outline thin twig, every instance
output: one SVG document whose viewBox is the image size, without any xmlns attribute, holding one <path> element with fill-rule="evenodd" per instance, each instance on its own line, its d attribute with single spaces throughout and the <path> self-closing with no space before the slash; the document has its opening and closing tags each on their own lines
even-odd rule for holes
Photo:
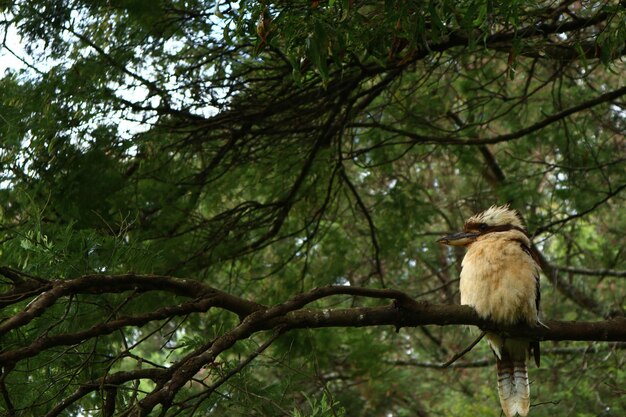
<svg viewBox="0 0 626 417">
<path fill-rule="evenodd" d="M 382 287 L 386 288 L 380 259 L 380 246 L 378 240 L 374 223 L 372 218 L 368 210 L 355 187 L 348 177 L 344 170 L 340 170 L 340 176 L 347 185 L 356 200 L 357 204 L 368 222 L 372 243 L 375 252 L 374 257 L 375 260 L 377 273 L 380 278 Z"/>
<path fill-rule="evenodd" d="M 197 395 L 200 399 L 195 405 L 191 415 L 195 414 L 196 410 L 200 406 L 202 402 L 209 398 L 210 395 L 233 376 L 239 373 L 251 362 L 269 347 L 279 337 L 283 334 L 283 329 L 278 328 L 271 337 L 260 346 L 245 359 L 215 382 L 203 392 Z M 187 399 L 189 400 L 194 397 Z"/>
<path fill-rule="evenodd" d="M 466 348 L 462 351 L 454 355 L 451 359 L 444 363 L 442 367 L 444 368 L 448 367 L 467 353 L 485 336 L 486 332 L 482 331 L 480 335 Z"/>
</svg>

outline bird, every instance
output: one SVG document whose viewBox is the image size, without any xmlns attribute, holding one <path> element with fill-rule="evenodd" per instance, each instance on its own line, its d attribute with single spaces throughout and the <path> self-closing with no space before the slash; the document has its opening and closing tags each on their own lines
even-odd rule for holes
<svg viewBox="0 0 626 417">
<path fill-rule="evenodd" d="M 540 319 L 540 268 L 537 256 L 519 213 L 508 205 L 495 205 L 468 218 L 464 224 L 464 231 L 439 238 L 438 242 L 446 245 L 467 247 L 467 251 L 463 259 L 460 276 L 460 303 L 474 308 L 480 317 L 504 326 L 524 324 L 531 326 L 544 325 Z M 486 332 L 485 337 L 496 357 L 497 383 L 500 403 L 506 417 L 527 416 L 530 406 L 530 391 L 528 379 L 527 361 L 532 353 L 537 367 L 540 363 L 539 343 L 530 339 L 503 336 L 494 332 Z"/>
</svg>

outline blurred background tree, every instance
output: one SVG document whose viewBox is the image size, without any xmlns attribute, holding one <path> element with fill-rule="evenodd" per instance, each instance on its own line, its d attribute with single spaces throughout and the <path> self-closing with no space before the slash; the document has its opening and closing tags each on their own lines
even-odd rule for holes
<svg viewBox="0 0 626 417">
<path fill-rule="evenodd" d="M 397 289 L 422 302 L 458 304 L 458 274 L 463 253 L 436 245 L 437 236 L 460 228 L 467 215 L 506 201 L 521 212 L 543 258 L 542 294 L 544 318 L 560 320 L 600 320 L 625 314 L 626 140 L 625 78 L 626 14 L 624 1 L 389 1 L 121 1 L 41 0 L 2 2 L 2 59 L 20 62 L 3 73 L 0 102 L 0 232 L 3 281 L 0 365 L 3 414 L 11 416 L 110 416 L 139 414 L 138 403 L 158 391 L 194 357 L 200 370 L 181 379 L 175 396 L 142 410 L 156 416 L 499 416 L 492 356 L 483 343 L 447 370 L 439 365 L 475 338 L 456 326 L 395 329 L 390 326 L 245 333 L 237 322 L 254 311 L 324 285 Z M 625 416 L 625 343 L 545 342 L 542 368 L 531 370 L 532 416 Z M 311 306 L 322 308 L 384 306 L 388 301 L 345 295 L 320 299 Z M 230 346 L 221 345 L 234 330 L 241 331 Z M 205 293 L 209 286 L 227 294 Z"/>
</svg>

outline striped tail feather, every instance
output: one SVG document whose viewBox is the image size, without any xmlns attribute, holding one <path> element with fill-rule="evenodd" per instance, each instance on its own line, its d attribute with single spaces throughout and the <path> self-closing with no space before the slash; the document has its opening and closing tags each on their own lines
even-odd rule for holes
<svg viewBox="0 0 626 417">
<path fill-rule="evenodd" d="M 517 414 L 524 416 L 528 415 L 530 404 L 530 395 L 527 366 L 525 361 L 515 361 L 508 357 L 504 357 L 501 359 L 497 358 L 496 362 L 498 379 L 498 390 L 501 406 L 504 412 L 507 417 L 513 417 Z"/>
</svg>

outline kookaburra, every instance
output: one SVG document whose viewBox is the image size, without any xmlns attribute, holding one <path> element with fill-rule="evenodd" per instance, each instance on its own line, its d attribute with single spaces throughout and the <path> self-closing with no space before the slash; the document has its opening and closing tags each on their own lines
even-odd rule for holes
<svg viewBox="0 0 626 417">
<path fill-rule="evenodd" d="M 472 306 L 480 316 L 502 325 L 514 325 L 523 323 L 533 326 L 539 324 L 539 304 L 540 300 L 539 283 L 539 268 L 528 236 L 518 213 L 507 205 L 492 207 L 469 218 L 464 225 L 464 232 L 454 234 L 440 238 L 438 242 L 449 245 L 467 247 L 467 251 L 462 262 L 462 268 L 460 276 L 460 292 L 461 304 Z M 530 405 L 530 395 L 526 361 L 532 352 L 539 367 L 539 344 L 528 339 L 516 338 L 506 338 L 496 333 L 487 332 L 485 336 L 496 357 L 499 396 L 502 409 L 507 417 L 518 415 L 527 416 Z"/>
</svg>

